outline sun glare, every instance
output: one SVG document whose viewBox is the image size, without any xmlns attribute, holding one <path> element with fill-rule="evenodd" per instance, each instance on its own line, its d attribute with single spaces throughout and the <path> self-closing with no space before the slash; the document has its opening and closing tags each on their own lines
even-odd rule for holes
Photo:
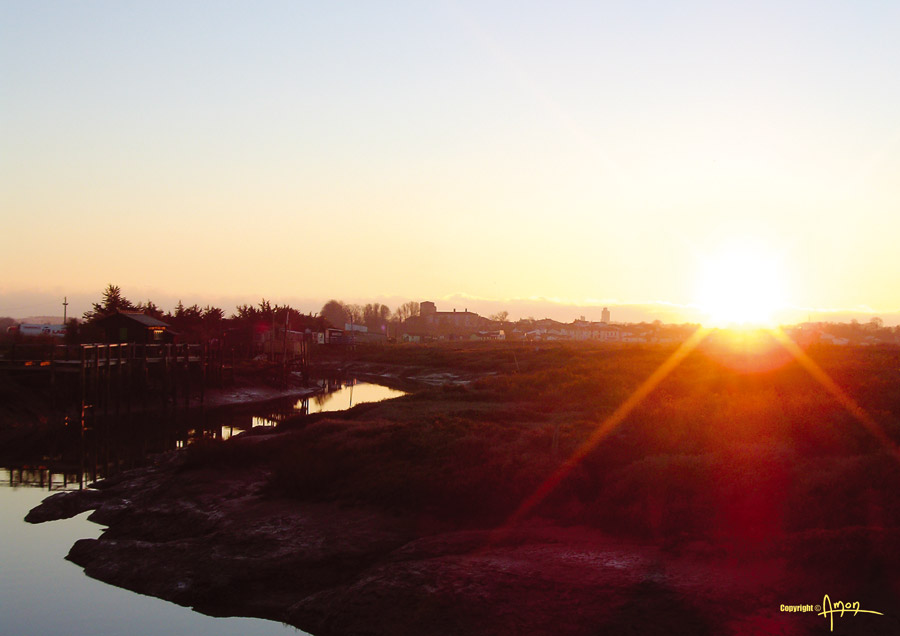
<svg viewBox="0 0 900 636">
<path fill-rule="evenodd" d="M 783 274 L 778 260 L 773 254 L 762 248 L 744 243 L 724 246 L 703 262 L 698 284 L 698 303 L 705 316 L 704 325 L 711 327 L 745 327 L 774 326 L 777 311 L 785 306 Z"/>
</svg>

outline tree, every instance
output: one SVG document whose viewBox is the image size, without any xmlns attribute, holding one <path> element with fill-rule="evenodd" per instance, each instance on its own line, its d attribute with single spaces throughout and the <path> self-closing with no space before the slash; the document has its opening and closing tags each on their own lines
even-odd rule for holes
<svg viewBox="0 0 900 636">
<path fill-rule="evenodd" d="M 258 317 L 259 312 L 253 305 L 243 304 L 236 307 L 236 312 L 238 313 L 232 315 L 231 318 L 240 322 L 254 322 Z"/>
<path fill-rule="evenodd" d="M 220 308 L 207 305 L 203 310 L 203 320 L 207 323 L 220 323 L 224 318 L 224 311 Z"/>
<path fill-rule="evenodd" d="M 134 310 L 135 306 L 122 295 L 119 287 L 111 284 L 109 284 L 103 293 L 102 303 L 93 303 L 91 310 L 83 314 L 84 320 L 88 323 L 92 323 L 101 318 L 119 311 Z"/>
<path fill-rule="evenodd" d="M 504 310 L 490 316 L 490 320 L 495 321 L 502 322 L 506 322 L 509 315 L 509 311 Z"/>
<path fill-rule="evenodd" d="M 343 329 L 345 323 L 349 322 L 349 317 L 344 305 L 341 301 L 331 299 L 321 309 L 320 314 L 324 319 L 334 327 Z"/>
<path fill-rule="evenodd" d="M 179 333 L 182 340 L 188 342 L 200 342 L 204 339 L 202 315 L 202 311 L 197 304 L 187 307 L 179 300 L 173 313 L 166 315 L 165 320 L 171 324 Z"/>
<path fill-rule="evenodd" d="M 389 308 L 385 305 L 377 303 L 372 303 L 365 306 L 363 312 L 363 320 L 369 331 L 383 331 L 390 318 L 391 313 Z"/>
<path fill-rule="evenodd" d="M 148 299 L 145 303 L 142 302 L 137 304 L 134 308 L 147 315 L 157 319 L 162 320 L 164 316 L 164 312 L 152 301 Z"/>
<path fill-rule="evenodd" d="M 64 340 L 66 344 L 76 344 L 80 343 L 81 331 L 81 326 L 76 318 L 68 318 L 66 324 L 66 328 Z"/>
<path fill-rule="evenodd" d="M 420 302 L 410 301 L 401 305 L 395 310 L 394 317 L 401 322 L 402 322 L 411 317 L 415 317 L 420 315 Z"/>
<path fill-rule="evenodd" d="M 183 303 L 179 300 L 173 317 L 179 322 L 187 326 L 193 326 L 199 324 L 202 317 L 202 311 L 199 306 L 195 304 L 189 307 L 184 307 Z"/>
<path fill-rule="evenodd" d="M 285 326 L 290 330 L 292 324 L 300 314 L 288 305 L 283 306 L 276 304 L 272 309 L 273 320 L 276 325 Z"/>
<path fill-rule="evenodd" d="M 350 322 L 355 325 L 360 324 L 364 324 L 365 319 L 364 308 L 358 304 L 345 304 L 344 307 Z"/>
<path fill-rule="evenodd" d="M 5 341 L 12 341 L 14 338 L 14 334 L 8 334 L 7 330 L 11 327 L 18 325 L 18 321 L 10 317 L 0 317 L 0 342 Z"/>
<path fill-rule="evenodd" d="M 224 311 L 220 308 L 207 305 L 202 311 L 201 321 L 205 339 L 210 339 L 223 329 Z"/>
<path fill-rule="evenodd" d="M 263 298 L 259 304 L 259 317 L 264 320 L 271 321 L 274 317 L 275 310 L 273 308 L 270 302 Z"/>
</svg>

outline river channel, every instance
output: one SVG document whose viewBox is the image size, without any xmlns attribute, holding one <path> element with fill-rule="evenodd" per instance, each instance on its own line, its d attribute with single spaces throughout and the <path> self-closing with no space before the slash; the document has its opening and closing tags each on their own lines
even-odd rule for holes
<svg viewBox="0 0 900 636">
<path fill-rule="evenodd" d="M 0 468 L 0 619 L 0 634 L 65 634 L 74 636 L 153 635 L 172 633 L 215 636 L 241 635 L 256 636 L 281 635 L 304 636 L 305 632 L 273 621 L 247 618 L 213 618 L 156 598 L 141 595 L 86 577 L 81 568 L 63 559 L 77 539 L 98 537 L 103 531 L 102 527 L 87 520 L 88 512 L 71 519 L 34 525 L 23 522 L 25 515 L 52 491 L 84 487 L 86 477 L 70 471 L 56 471 L 39 466 Z M 180 447 L 203 435 L 225 439 L 255 426 L 271 426 L 290 414 L 344 410 L 363 402 L 373 402 L 400 396 L 403 392 L 374 384 L 357 383 L 338 387 L 327 393 L 265 405 L 224 408 L 204 415 L 203 424 L 166 435 L 171 447 Z M 94 461 L 94 468 L 101 477 L 103 469 Z"/>
</svg>

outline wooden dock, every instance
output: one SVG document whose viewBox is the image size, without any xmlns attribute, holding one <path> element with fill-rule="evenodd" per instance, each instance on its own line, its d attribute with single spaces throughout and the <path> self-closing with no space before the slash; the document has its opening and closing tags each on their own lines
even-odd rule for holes
<svg viewBox="0 0 900 636">
<path fill-rule="evenodd" d="M 203 407 L 207 388 L 225 386 L 234 380 L 235 356 L 233 350 L 189 344 L 100 344 L 66 345 L 18 344 L 0 348 L 0 373 L 13 377 L 24 387 L 38 387 L 51 406 L 52 450 L 43 458 L 10 470 L 10 484 L 34 482 L 49 488 L 83 487 L 85 482 L 138 463 L 147 452 L 177 447 L 204 426 L 205 415 L 195 407 Z M 268 380 L 287 382 L 293 372 L 309 379 L 309 345 L 305 342 L 289 351 L 287 347 L 270 353 L 265 370 Z M 254 369 L 259 370 L 259 365 L 248 360 Z"/>
<path fill-rule="evenodd" d="M 222 386 L 234 379 L 235 352 L 195 344 L 108 344 L 94 343 L 77 345 L 33 344 L 15 344 L 0 349 L 0 371 L 49 384 L 51 398 L 57 406 L 80 407 L 82 422 L 89 415 L 118 415 L 134 411 L 163 410 L 171 406 L 191 406 L 192 397 L 203 406 L 206 387 Z M 301 374 L 305 383 L 309 377 L 309 345 L 304 340 L 291 349 L 271 353 L 269 357 L 274 369 L 280 369 L 280 378 L 286 382 L 291 371 Z"/>
<path fill-rule="evenodd" d="M 43 345 L 18 345 L 7 348 L 0 355 L 0 369 L 15 374 L 31 374 L 45 376 L 49 381 L 52 399 L 67 403 L 79 402 L 82 409 L 103 409 L 105 414 L 118 413 L 140 407 L 147 408 L 151 397 L 164 404 L 181 400 L 188 404 L 193 393 L 198 393 L 201 404 L 209 377 L 221 378 L 224 361 L 218 352 L 210 352 L 200 345 L 150 344 L 127 344 Z"/>
</svg>

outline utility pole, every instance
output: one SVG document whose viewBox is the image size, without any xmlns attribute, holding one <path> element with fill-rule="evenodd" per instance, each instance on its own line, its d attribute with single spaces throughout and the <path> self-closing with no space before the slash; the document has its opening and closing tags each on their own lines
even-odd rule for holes
<svg viewBox="0 0 900 636">
<path fill-rule="evenodd" d="M 64 319 L 63 324 L 65 325 L 67 322 L 67 307 L 68 303 L 67 301 L 67 297 L 64 297 L 64 301 L 62 304 L 64 308 Z"/>
</svg>

